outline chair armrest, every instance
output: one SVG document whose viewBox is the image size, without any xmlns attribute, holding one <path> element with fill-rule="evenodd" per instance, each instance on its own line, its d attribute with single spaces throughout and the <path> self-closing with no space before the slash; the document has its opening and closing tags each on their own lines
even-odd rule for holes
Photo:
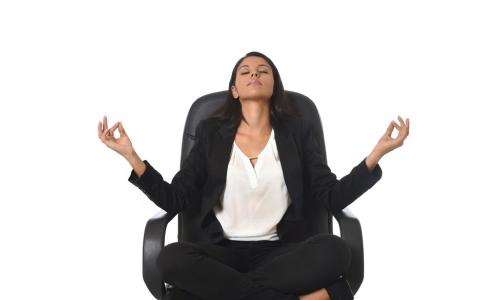
<svg viewBox="0 0 500 300">
<path fill-rule="evenodd" d="M 165 236 L 167 225 L 175 216 L 175 214 L 169 214 L 163 211 L 160 211 L 148 220 L 145 229 L 143 244 L 143 278 L 147 287 L 156 299 L 160 299 L 165 293 L 165 286 L 161 274 L 156 265 L 156 261 L 161 251 L 165 244 Z"/>
<path fill-rule="evenodd" d="M 333 214 L 339 225 L 341 238 L 346 242 L 351 249 L 352 255 L 351 265 L 349 270 L 344 276 L 350 283 L 353 294 L 355 294 L 361 285 L 364 275 L 364 263 L 363 242 L 360 222 L 349 209 L 345 208 L 340 212 Z"/>
</svg>

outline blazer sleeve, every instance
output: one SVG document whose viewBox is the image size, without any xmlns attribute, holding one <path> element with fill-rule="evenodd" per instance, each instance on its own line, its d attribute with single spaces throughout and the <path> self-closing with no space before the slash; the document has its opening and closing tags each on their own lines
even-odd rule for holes
<svg viewBox="0 0 500 300">
<path fill-rule="evenodd" d="M 334 213 L 342 210 L 354 201 L 373 186 L 377 182 L 382 178 L 382 169 L 378 163 L 372 172 L 370 172 L 365 162 L 366 157 L 352 169 L 350 173 L 338 180 L 336 175 L 332 173 L 329 167 L 326 163 L 326 159 L 320 150 L 319 143 L 313 134 L 312 127 L 302 122 L 302 138 L 304 153 L 304 162 L 305 174 L 309 181 L 310 189 L 313 199 L 322 201 L 329 212 Z"/>
<path fill-rule="evenodd" d="M 139 178 L 132 168 L 128 181 L 137 187 L 145 193 L 149 199 L 153 201 L 156 205 L 167 212 L 176 214 L 184 210 L 195 199 L 199 199 L 200 193 L 206 178 L 206 164 L 204 146 L 206 142 L 203 121 L 197 125 L 194 145 L 190 152 L 183 162 L 180 169 L 172 179 L 170 183 L 164 180 L 162 176 L 147 160 L 143 160 L 146 165 L 145 171 Z"/>
</svg>

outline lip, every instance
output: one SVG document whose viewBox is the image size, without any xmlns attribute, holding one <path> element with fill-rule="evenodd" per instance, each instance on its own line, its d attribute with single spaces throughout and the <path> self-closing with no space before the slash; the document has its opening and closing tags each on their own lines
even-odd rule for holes
<svg viewBox="0 0 500 300">
<path fill-rule="evenodd" d="M 251 79 L 247 85 L 255 84 L 258 85 L 262 85 L 262 83 L 258 80 L 253 79 L 252 81 Z"/>
</svg>

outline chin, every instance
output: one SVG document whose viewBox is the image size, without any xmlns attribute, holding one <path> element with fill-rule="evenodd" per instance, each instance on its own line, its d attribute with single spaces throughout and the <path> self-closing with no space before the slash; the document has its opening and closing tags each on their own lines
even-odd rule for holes
<svg viewBox="0 0 500 300">
<path fill-rule="evenodd" d="M 251 101 L 255 99 L 259 99 L 259 101 L 264 98 L 266 99 L 270 99 L 271 97 L 267 95 L 249 95 L 246 97 L 240 97 L 240 99 L 243 99 L 247 101 Z"/>
<path fill-rule="evenodd" d="M 240 98 L 268 98 L 270 99 L 272 95 L 273 94 L 263 93 L 259 91 L 254 91 L 256 92 L 250 92 L 246 94 L 246 95 L 242 97 L 240 95 Z"/>
</svg>

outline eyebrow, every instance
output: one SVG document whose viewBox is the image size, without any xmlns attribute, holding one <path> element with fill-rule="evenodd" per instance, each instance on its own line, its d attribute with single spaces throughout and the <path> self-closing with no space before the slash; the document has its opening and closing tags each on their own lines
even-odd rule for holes
<svg viewBox="0 0 500 300">
<path fill-rule="evenodd" d="M 257 66 L 264 66 L 269 68 L 269 66 L 265 64 L 261 64 Z M 242 65 L 242 67 L 241 65 L 239 69 L 238 67 L 238 70 L 241 69 L 241 68 L 246 66 L 247 67 L 249 66 L 247 65 Z"/>
</svg>

